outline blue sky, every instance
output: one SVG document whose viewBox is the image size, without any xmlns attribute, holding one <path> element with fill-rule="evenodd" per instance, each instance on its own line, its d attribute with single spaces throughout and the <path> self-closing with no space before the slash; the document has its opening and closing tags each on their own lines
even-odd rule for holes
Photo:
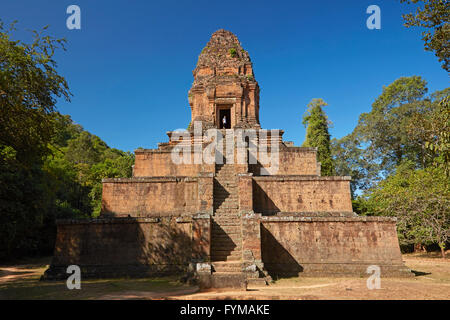
<svg viewBox="0 0 450 320">
<path fill-rule="evenodd" d="M 19 19 L 17 38 L 30 39 L 26 29 L 38 29 L 49 24 L 49 34 L 68 39 L 67 51 L 57 53 L 58 71 L 67 79 L 73 95 L 71 104 L 61 101 L 58 106 L 60 112 L 71 115 L 73 120 L 108 143 L 112 147 L 132 151 L 138 147 L 155 148 L 157 143 L 167 141 L 166 131 L 187 127 L 190 120 L 190 110 L 187 99 L 187 93 L 193 81 L 192 73 L 200 53 L 214 31 L 222 28 L 234 32 L 250 55 L 254 65 L 255 75 L 261 89 L 260 102 L 260 119 L 263 127 L 285 129 L 284 137 L 298 145 L 303 142 L 305 134 L 301 119 L 311 98 L 322 98 L 330 105 L 325 109 L 332 123 L 331 136 L 339 138 L 351 132 L 356 124 L 360 113 L 369 111 L 374 100 L 382 92 L 382 87 L 402 76 L 421 75 L 427 82 L 431 92 L 449 87 L 448 74 L 443 70 L 433 53 L 425 52 L 419 29 L 404 28 L 401 14 L 412 10 L 411 6 L 401 4 L 396 0 L 373 0 L 263 1 L 229 0 L 163 1 L 19 0 L 11 1 L 1 0 L 0 18 L 6 23 Z M 76 3 L 81 9 L 81 30 L 68 30 L 66 26 L 66 7 Z M 373 3 L 381 8 L 381 30 L 368 30 L 366 8 Z"/>
</svg>

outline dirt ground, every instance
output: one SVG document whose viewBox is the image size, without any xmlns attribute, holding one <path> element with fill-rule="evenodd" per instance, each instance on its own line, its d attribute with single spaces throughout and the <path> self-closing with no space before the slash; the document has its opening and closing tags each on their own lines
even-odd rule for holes
<svg viewBox="0 0 450 320">
<path fill-rule="evenodd" d="M 0 299 L 149 299 L 187 299 L 191 300 L 202 299 L 274 299 L 278 300 L 293 299 L 311 300 L 334 299 L 367 299 L 371 300 L 388 299 L 441 299 L 450 300 L 450 259 L 440 259 L 437 253 L 409 254 L 403 255 L 405 263 L 417 276 L 409 278 L 381 278 L 381 289 L 369 290 L 366 285 L 367 278 L 314 278 L 302 277 L 277 280 L 268 286 L 249 286 L 248 291 L 222 290 L 213 290 L 201 292 L 194 286 L 189 286 L 179 282 L 176 278 L 83 280 L 81 284 L 81 290 L 68 290 L 64 281 L 54 282 L 43 282 L 38 280 L 48 266 L 49 258 L 30 260 L 7 266 L 0 266 Z"/>
</svg>

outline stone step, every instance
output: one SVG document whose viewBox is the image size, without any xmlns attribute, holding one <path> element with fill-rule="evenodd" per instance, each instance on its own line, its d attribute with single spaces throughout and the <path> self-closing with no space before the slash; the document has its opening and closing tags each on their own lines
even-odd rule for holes
<svg viewBox="0 0 450 320">
<path fill-rule="evenodd" d="M 240 240 L 241 234 L 241 232 L 236 230 L 234 231 L 230 230 L 229 232 L 219 231 L 217 231 L 211 232 L 211 236 L 216 240 L 229 239 L 227 238 L 235 240 L 236 239 Z"/>
<path fill-rule="evenodd" d="M 218 262 L 213 262 L 212 264 L 214 272 L 242 272 L 242 262 L 240 261 L 220 261 Z"/>
<path fill-rule="evenodd" d="M 222 227 L 229 228 L 239 228 L 239 231 L 241 228 L 240 221 L 235 221 L 237 222 L 220 223 L 216 223 L 212 225 L 212 229 L 218 229 L 222 228 L 222 230 L 226 230 Z"/>
<path fill-rule="evenodd" d="M 216 203 L 220 203 L 225 202 L 230 203 L 234 203 L 238 204 L 238 200 L 235 198 L 224 197 L 222 198 L 215 198 L 212 200 Z"/>
<path fill-rule="evenodd" d="M 226 246 L 233 247 L 241 246 L 242 242 L 240 236 L 231 237 L 227 236 L 228 237 L 222 237 L 214 235 L 213 237 L 212 235 L 211 247 L 218 248 L 219 248 Z"/>
<path fill-rule="evenodd" d="M 239 244 L 235 245 L 237 244 L 230 242 L 228 243 L 217 243 L 213 246 L 212 244 L 211 247 L 211 255 L 215 254 L 216 255 L 230 255 L 232 252 L 241 250 L 241 245 Z"/>
<path fill-rule="evenodd" d="M 241 223 L 241 218 L 233 215 L 222 215 L 218 216 L 216 215 L 213 221 L 215 224 L 220 225 L 240 225 Z"/>
<path fill-rule="evenodd" d="M 238 210 L 236 209 L 230 209 L 222 208 L 219 210 L 215 210 L 215 215 L 223 215 L 221 216 L 236 214 Z"/>
<path fill-rule="evenodd" d="M 241 239 L 233 239 L 229 238 L 223 239 L 217 238 L 213 238 L 211 242 L 211 248 L 217 249 L 226 248 L 236 248 L 241 246 L 243 244 L 242 243 Z"/>
<path fill-rule="evenodd" d="M 237 194 L 237 186 L 232 185 L 231 183 L 229 184 L 223 183 L 220 188 L 218 187 L 217 187 L 213 190 L 215 195 L 216 193 L 218 194 L 222 193 L 224 194 L 228 194 L 232 193 Z"/>
<path fill-rule="evenodd" d="M 232 209 L 236 210 L 240 207 L 237 205 L 230 204 L 224 203 L 226 204 L 221 203 L 223 204 L 219 204 L 216 208 L 216 212 L 221 209 Z"/>
<path fill-rule="evenodd" d="M 221 204 L 236 204 L 237 206 L 238 202 L 238 201 L 234 199 L 224 198 L 226 199 L 215 199 L 214 203 L 215 202 Z"/>
<path fill-rule="evenodd" d="M 232 209 L 237 211 L 237 210 L 239 206 L 235 204 L 232 202 L 220 202 L 215 204 L 215 209 Z"/>
<path fill-rule="evenodd" d="M 230 231 L 226 233 L 222 231 L 215 231 L 211 233 L 211 237 L 215 240 L 221 240 L 226 239 L 239 240 L 242 236 L 240 231 Z"/>
<path fill-rule="evenodd" d="M 240 231 L 241 229 L 241 228 L 240 224 L 232 224 L 224 225 L 216 223 L 212 224 L 212 230 L 215 231 L 220 231 L 224 232 L 233 231 Z"/>
<path fill-rule="evenodd" d="M 213 191 L 214 198 L 215 197 L 229 197 L 227 196 L 238 198 L 238 192 L 232 191 L 231 190 L 227 191 L 219 190 L 221 191 Z"/>
<path fill-rule="evenodd" d="M 219 210 L 215 210 L 215 215 L 218 216 L 224 216 L 237 214 L 237 210 L 235 209 L 223 209 Z"/>
<path fill-rule="evenodd" d="M 237 205 L 238 207 L 238 201 L 233 199 L 229 199 L 227 198 L 225 199 L 215 199 L 214 204 L 218 206 L 219 205 L 223 205 L 221 204 L 228 205 Z"/>
<path fill-rule="evenodd" d="M 214 262 L 241 262 L 242 260 L 242 254 L 238 253 L 234 254 L 211 254 L 211 261 Z"/>
<path fill-rule="evenodd" d="M 242 259 L 242 255 L 239 253 L 235 253 L 237 254 L 211 254 L 211 261 L 215 262 L 220 261 L 226 262 L 241 261 Z"/>
<path fill-rule="evenodd" d="M 241 229 L 240 221 L 238 222 L 233 222 L 235 223 L 230 222 L 226 223 L 216 223 L 212 224 L 211 230 L 216 231 L 227 232 L 228 230 L 233 231 L 240 231 Z"/>
<path fill-rule="evenodd" d="M 257 287 L 263 287 L 269 285 L 269 284 L 265 278 L 247 278 L 247 282 L 249 286 L 250 285 Z"/>
<path fill-rule="evenodd" d="M 237 235 L 241 236 L 241 232 L 240 228 L 235 228 L 233 229 L 223 230 L 218 229 L 212 230 L 211 234 L 215 237 L 217 236 L 221 236 L 225 237 L 227 235 L 230 237 L 234 237 L 234 239 Z"/>
<path fill-rule="evenodd" d="M 216 191 L 218 192 L 213 192 L 214 197 L 227 197 L 234 198 L 238 199 L 239 197 L 238 193 L 236 192 L 231 192 Z"/>
<path fill-rule="evenodd" d="M 218 229 L 218 230 L 222 229 L 224 230 L 237 228 L 240 230 L 241 227 L 240 220 L 235 220 L 237 221 L 220 222 L 214 221 L 212 224 L 212 229 Z"/>
<path fill-rule="evenodd" d="M 241 219 L 237 215 L 231 214 L 233 215 L 227 215 L 215 216 L 213 223 L 217 224 L 218 225 L 240 225 L 241 223 Z"/>
<path fill-rule="evenodd" d="M 241 236 L 241 229 L 239 228 L 235 228 L 233 229 L 224 230 L 218 229 L 213 229 L 211 232 L 212 236 L 216 237 L 217 239 L 222 238 L 227 238 L 227 234 L 229 238 L 236 238 L 237 235 Z"/>
<path fill-rule="evenodd" d="M 219 222 L 217 223 L 223 222 L 227 222 L 232 220 L 233 221 L 239 221 L 241 220 L 240 216 L 236 213 L 234 214 L 229 215 L 213 216 L 214 221 Z"/>
<path fill-rule="evenodd" d="M 219 257 L 223 258 L 230 257 L 241 257 L 242 255 L 242 251 L 239 249 L 232 249 L 234 250 L 225 249 L 221 250 L 217 249 L 213 249 L 215 250 L 211 250 L 211 256 L 216 258 Z"/>
<path fill-rule="evenodd" d="M 212 200 L 215 202 L 226 202 L 224 201 L 238 203 L 238 201 L 237 197 L 233 197 L 235 198 L 228 196 L 222 196 L 219 198 L 220 197 L 216 197 Z"/>
<path fill-rule="evenodd" d="M 235 248 L 217 247 L 212 247 L 211 250 L 211 256 L 213 256 L 217 258 L 219 257 L 221 258 L 225 258 L 229 256 L 241 256 L 242 254 L 241 249 L 237 247 Z"/>
<path fill-rule="evenodd" d="M 232 189 L 232 191 L 229 187 L 229 190 L 222 190 L 224 189 L 217 190 L 213 190 L 213 195 L 216 196 L 233 196 L 237 198 L 239 196 L 236 188 Z"/>
<path fill-rule="evenodd" d="M 236 251 L 240 251 L 241 249 L 240 247 L 233 243 L 228 243 L 221 245 L 217 244 L 213 246 L 211 246 L 211 254 L 218 255 L 231 255 L 232 252 Z"/>
</svg>

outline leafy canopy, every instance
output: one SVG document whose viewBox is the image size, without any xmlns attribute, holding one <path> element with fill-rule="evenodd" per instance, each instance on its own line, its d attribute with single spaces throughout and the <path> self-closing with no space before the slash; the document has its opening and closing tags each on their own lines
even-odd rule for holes
<svg viewBox="0 0 450 320">
<path fill-rule="evenodd" d="M 442 66 L 447 72 L 450 72 L 450 2 L 447 0 L 399 0 L 403 3 L 414 4 L 423 3 L 423 7 L 417 7 L 416 12 L 403 15 L 405 22 L 405 26 L 409 28 L 415 26 L 425 28 L 426 30 L 422 32 L 422 39 L 425 43 L 425 50 L 434 52 Z"/>
</svg>

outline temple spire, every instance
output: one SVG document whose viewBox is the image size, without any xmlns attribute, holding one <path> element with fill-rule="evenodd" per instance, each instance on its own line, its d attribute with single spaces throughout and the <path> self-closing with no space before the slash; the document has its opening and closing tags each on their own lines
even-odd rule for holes
<svg viewBox="0 0 450 320">
<path fill-rule="evenodd" d="M 197 65 L 193 72 L 194 82 L 188 94 L 192 116 L 191 121 L 203 121 L 204 127 L 227 128 L 249 127 L 259 128 L 259 87 L 254 75 L 253 68 L 248 52 L 244 50 L 238 39 L 232 32 L 221 29 L 213 33 L 209 41 L 200 54 L 198 60 Z"/>
</svg>

